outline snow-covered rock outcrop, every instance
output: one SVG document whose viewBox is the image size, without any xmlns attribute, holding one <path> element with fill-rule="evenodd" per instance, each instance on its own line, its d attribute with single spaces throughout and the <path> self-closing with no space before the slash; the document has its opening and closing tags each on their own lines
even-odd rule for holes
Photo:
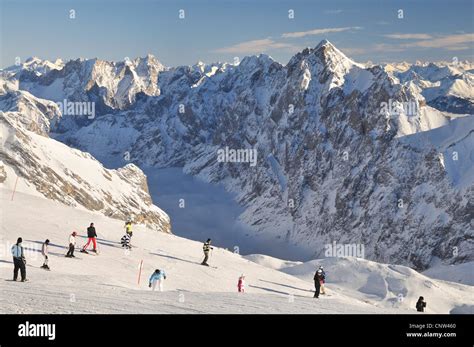
<svg viewBox="0 0 474 347">
<path fill-rule="evenodd" d="M 146 224 L 149 228 L 165 232 L 171 232 L 169 216 L 153 204 L 149 194 L 146 177 L 142 171 L 132 163 L 116 170 L 109 170 L 89 154 L 69 147 L 45 135 L 41 129 L 28 129 L 24 127 L 21 120 L 25 113 L 20 112 L 0 112 L 0 182 L 2 186 L 11 190 L 13 195 L 17 192 L 23 192 L 37 196 L 41 196 L 72 206 L 98 212 L 110 217 L 123 220 L 131 219 L 135 223 Z"/>
</svg>

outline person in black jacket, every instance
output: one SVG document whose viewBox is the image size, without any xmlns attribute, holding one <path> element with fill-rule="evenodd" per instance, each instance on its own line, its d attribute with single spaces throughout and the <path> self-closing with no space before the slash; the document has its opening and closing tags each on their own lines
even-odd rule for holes
<svg viewBox="0 0 474 347">
<path fill-rule="evenodd" d="M 203 263 L 202 261 L 201 265 L 208 266 L 210 265 L 207 262 L 209 258 L 209 251 L 213 249 L 211 246 L 211 239 L 207 239 L 203 246 L 204 258 Z"/>
<path fill-rule="evenodd" d="M 93 252 L 97 252 L 97 245 L 96 240 L 97 236 L 96 231 L 94 225 L 94 223 L 91 223 L 87 230 L 88 241 L 81 251 L 82 252 L 87 252 L 87 248 L 92 241 L 93 244 Z"/>
<path fill-rule="evenodd" d="M 18 273 L 19 270 L 21 274 L 21 281 L 23 282 L 27 281 L 26 276 L 26 260 L 24 254 L 24 250 L 22 246 L 22 239 L 23 238 L 19 237 L 16 244 L 12 246 L 11 251 L 13 258 L 14 268 L 13 281 L 17 281 Z"/>
<path fill-rule="evenodd" d="M 314 298 L 319 298 L 321 286 L 321 281 L 325 280 L 324 279 L 324 275 L 322 269 L 318 269 L 315 274 L 313 280 L 314 278 L 315 291 Z"/>
<path fill-rule="evenodd" d="M 420 296 L 416 304 L 416 308 L 418 312 L 424 312 L 424 310 L 426 306 L 426 302 L 424 300 L 423 296 Z"/>
</svg>

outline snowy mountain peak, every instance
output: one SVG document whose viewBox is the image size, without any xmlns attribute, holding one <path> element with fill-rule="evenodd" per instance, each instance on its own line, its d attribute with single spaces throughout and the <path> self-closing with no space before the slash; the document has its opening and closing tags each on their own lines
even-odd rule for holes
<svg viewBox="0 0 474 347">
<path fill-rule="evenodd" d="M 271 56 L 264 54 L 258 54 L 260 55 L 247 56 L 243 58 L 239 65 L 239 67 L 244 68 L 267 67 L 275 62 Z"/>
<path fill-rule="evenodd" d="M 26 75 L 33 75 L 39 76 L 49 72 L 52 70 L 59 70 L 63 68 L 64 62 L 59 58 L 52 62 L 48 60 L 43 60 L 38 57 L 35 56 L 27 58 L 22 64 L 13 65 L 9 67 L 4 70 L 7 74 L 13 75 L 19 73 L 23 73 Z"/>
</svg>

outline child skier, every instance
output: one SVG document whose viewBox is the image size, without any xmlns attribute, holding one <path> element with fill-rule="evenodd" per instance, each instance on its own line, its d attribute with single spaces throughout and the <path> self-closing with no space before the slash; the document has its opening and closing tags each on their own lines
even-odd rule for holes
<svg viewBox="0 0 474 347">
<path fill-rule="evenodd" d="M 203 245 L 204 259 L 201 265 L 208 266 L 210 265 L 207 262 L 209 258 L 209 252 L 213 249 L 211 246 L 211 239 L 209 238 Z"/>
<path fill-rule="evenodd" d="M 324 295 L 325 293 L 325 285 L 324 287 L 325 281 L 325 272 L 322 265 L 321 267 L 320 265 L 319 270 L 321 270 L 320 287 L 320 294 Z"/>
<path fill-rule="evenodd" d="M 66 255 L 66 257 L 70 257 L 71 258 L 75 257 L 74 254 L 75 247 L 76 243 L 76 241 L 75 237 L 77 234 L 74 230 L 71 235 L 69 237 L 69 242 L 68 251 Z"/>
<path fill-rule="evenodd" d="M 127 236 L 128 234 L 130 238 L 131 238 L 133 234 L 132 227 L 132 222 L 130 220 L 125 223 L 125 229 Z"/>
<path fill-rule="evenodd" d="M 121 243 L 123 248 L 127 249 L 131 249 L 130 240 L 130 236 L 127 232 L 121 239 Z"/>
<path fill-rule="evenodd" d="M 166 278 L 166 275 L 164 271 L 157 269 L 156 269 L 154 273 L 151 276 L 149 280 L 149 287 L 152 288 L 153 292 L 155 290 L 157 283 L 158 285 L 159 291 L 162 292 L 163 290 L 163 282 Z"/>
<path fill-rule="evenodd" d="M 242 292 L 242 293 L 244 292 L 245 282 L 245 277 L 243 274 L 239 277 L 238 282 L 238 292 Z"/>
<path fill-rule="evenodd" d="M 50 241 L 49 239 L 46 239 L 42 246 L 42 248 L 41 252 L 44 257 L 44 262 L 42 266 L 40 267 L 46 270 L 50 270 L 50 269 L 48 265 L 48 248 Z"/>
</svg>

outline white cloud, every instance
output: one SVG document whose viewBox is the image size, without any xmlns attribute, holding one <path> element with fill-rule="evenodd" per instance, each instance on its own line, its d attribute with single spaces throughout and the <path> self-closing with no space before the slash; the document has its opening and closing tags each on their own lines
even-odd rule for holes
<svg viewBox="0 0 474 347">
<path fill-rule="evenodd" d="M 434 38 L 430 35 L 421 33 L 416 34 L 412 33 L 407 33 L 409 34 L 388 34 L 383 36 L 385 37 L 395 39 L 403 39 L 401 40 L 410 39 L 416 39 L 421 40 L 430 39 Z"/>
<path fill-rule="evenodd" d="M 466 34 L 462 34 L 450 35 L 438 37 L 431 39 L 418 41 L 406 44 L 405 46 L 409 48 L 437 48 L 449 50 L 463 49 L 467 49 L 474 41 L 474 33 L 468 33 Z"/>
<path fill-rule="evenodd" d="M 284 38 L 299 38 L 307 36 L 319 35 L 323 34 L 353 30 L 358 30 L 362 28 L 360 27 L 341 27 L 337 28 L 327 28 L 315 29 L 307 31 L 297 32 L 291 32 L 282 34 L 283 39 Z"/>
<path fill-rule="evenodd" d="M 269 38 L 264 39 L 253 40 L 242 42 L 228 47 L 220 48 L 213 51 L 219 53 L 244 54 L 255 54 L 264 52 L 269 50 L 278 49 L 286 49 L 293 50 L 296 48 L 292 45 L 287 43 L 277 42 Z"/>
</svg>

